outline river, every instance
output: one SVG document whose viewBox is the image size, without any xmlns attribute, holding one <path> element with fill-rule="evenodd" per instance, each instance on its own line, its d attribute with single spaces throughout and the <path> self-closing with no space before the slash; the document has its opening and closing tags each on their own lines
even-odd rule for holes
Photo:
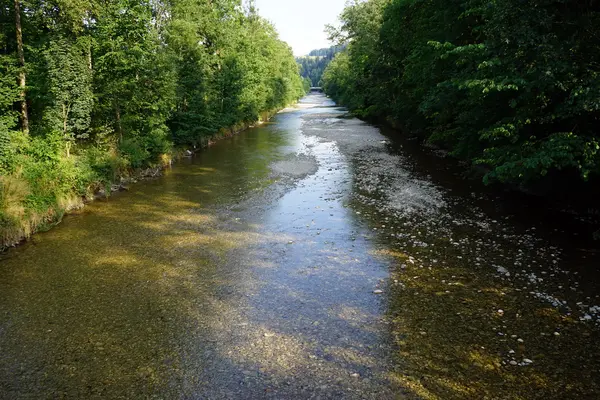
<svg viewBox="0 0 600 400">
<path fill-rule="evenodd" d="M 60 225 L 3 255 L 0 261 L 0 399 L 7 399 L 497 399 L 600 399 L 600 327 L 599 252 L 547 215 L 529 205 L 508 201 L 462 177 L 458 166 L 418 149 L 417 145 L 348 116 L 323 95 L 313 94 L 277 115 L 272 122 L 219 142 L 190 160 L 179 163 L 158 179 L 132 184 L 130 190 L 93 203 L 80 212 L 66 217 Z"/>
</svg>

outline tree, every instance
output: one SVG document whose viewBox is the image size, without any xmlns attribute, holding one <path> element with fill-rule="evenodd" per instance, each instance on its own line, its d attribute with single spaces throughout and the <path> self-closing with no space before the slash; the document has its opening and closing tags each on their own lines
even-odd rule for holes
<svg viewBox="0 0 600 400">
<path fill-rule="evenodd" d="M 29 120 L 27 107 L 26 88 L 26 83 L 25 62 L 23 40 L 21 18 L 21 9 L 20 0 L 14 0 L 15 21 L 16 33 L 17 51 L 20 68 L 18 82 L 19 80 L 20 94 L 21 116 L 22 131 L 26 136 L 29 132 Z"/>
<path fill-rule="evenodd" d="M 169 59 L 161 47 L 157 33 L 152 24 L 152 10 L 149 5 L 131 0 L 121 0 L 105 6 L 103 11 L 98 17 L 94 31 L 95 46 L 94 51 L 94 90 L 98 99 L 94 114 L 97 124 L 110 127 L 115 131 L 120 148 L 126 152 L 132 165 L 139 168 L 148 157 L 157 157 L 169 149 L 169 134 L 166 122 L 172 109 L 175 95 L 175 76 Z"/>
<path fill-rule="evenodd" d="M 11 55 L 4 54 L 0 53 L 0 173 L 3 173 L 11 166 L 10 157 L 13 150 L 12 136 L 17 125 L 18 115 L 13 109 L 13 105 L 20 100 L 20 95 L 21 91 L 14 77 L 18 75 L 18 67 L 15 58 Z M 3 34 L 0 32 L 0 47 L 4 49 L 6 40 Z"/>
<path fill-rule="evenodd" d="M 88 137 L 91 123 L 91 117 L 94 104 L 92 86 L 92 72 L 89 66 L 86 41 L 73 42 L 63 37 L 59 37 L 51 41 L 45 53 L 47 64 L 49 90 L 52 96 L 53 104 L 47 111 L 46 119 L 48 128 L 61 131 L 65 140 L 67 157 L 70 157 L 70 150 L 76 139 L 83 139 Z"/>
<path fill-rule="evenodd" d="M 311 51 L 308 56 L 298 57 L 297 56 L 296 61 L 300 66 L 300 75 L 305 79 L 310 80 L 309 88 L 312 86 L 322 86 L 322 75 L 327 66 L 335 56 L 338 53 L 343 50 L 344 46 L 331 46 L 333 47 L 314 50 Z"/>
<path fill-rule="evenodd" d="M 332 36 L 349 44 L 347 50 L 330 64 L 324 75 L 324 85 L 328 93 L 361 116 L 385 119 L 403 127 L 404 131 L 451 150 L 452 154 L 487 169 L 484 181 L 526 185 L 552 177 L 564 177 L 566 183 L 577 174 L 583 182 L 600 175 L 600 138 L 596 128 L 600 118 L 600 89 L 598 77 L 600 72 L 600 4 L 591 0 L 573 4 L 564 0 L 485 2 L 481 0 L 434 0 L 425 2 L 418 0 L 370 0 L 351 2 L 341 15 L 342 30 L 332 32 Z"/>
</svg>

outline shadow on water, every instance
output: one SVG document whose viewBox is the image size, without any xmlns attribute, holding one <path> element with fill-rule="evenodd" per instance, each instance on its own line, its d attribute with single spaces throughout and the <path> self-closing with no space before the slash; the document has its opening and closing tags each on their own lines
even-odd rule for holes
<svg viewBox="0 0 600 400">
<path fill-rule="evenodd" d="M 474 171 L 446 154 L 446 152 L 426 147 L 416 138 L 407 138 L 400 132 L 383 126 L 382 133 L 390 140 L 389 147 L 392 152 L 401 153 L 411 160 L 411 170 L 415 175 L 441 186 L 452 192 L 454 196 L 468 199 L 492 218 L 501 219 L 510 218 L 510 223 L 517 228 L 525 229 L 535 226 L 543 232 L 549 240 L 566 247 L 592 252 L 600 252 L 600 241 L 593 239 L 593 233 L 600 228 L 600 219 L 595 200 L 598 194 L 591 189 L 585 194 L 563 185 L 565 193 L 551 193 L 545 196 L 520 191 L 515 188 L 507 188 L 500 185 L 485 186 L 482 182 L 481 171 Z M 556 182 L 564 183 L 562 178 Z M 560 187 L 559 183 L 555 183 L 556 187 Z"/>
<path fill-rule="evenodd" d="M 599 245 L 584 238 L 592 225 L 535 202 L 531 197 L 513 193 L 500 193 L 464 177 L 464 168 L 449 160 L 444 160 L 419 146 L 417 142 L 400 138 L 396 132 L 385 132 L 392 142 L 387 145 L 392 153 L 401 155 L 396 166 L 410 171 L 414 178 L 434 183 L 443 194 L 445 205 L 438 214 L 413 216 L 391 213 L 377 197 L 368 205 L 355 198 L 351 207 L 362 212 L 363 219 L 375 233 L 376 252 L 387 260 L 391 270 L 389 316 L 401 372 L 394 377 L 400 384 L 425 399 L 533 399 L 600 398 L 600 352 L 595 344 L 600 340 L 598 329 L 600 259 L 593 247 Z M 358 161 L 354 160 L 355 175 L 365 173 Z M 354 193 L 365 192 L 365 188 L 355 181 Z M 371 200 L 374 193 L 366 193 Z"/>
</svg>

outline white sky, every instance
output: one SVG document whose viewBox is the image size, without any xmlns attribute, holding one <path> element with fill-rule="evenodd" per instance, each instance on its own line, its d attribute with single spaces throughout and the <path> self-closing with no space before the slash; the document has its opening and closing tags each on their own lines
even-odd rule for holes
<svg viewBox="0 0 600 400">
<path fill-rule="evenodd" d="M 281 38 L 291 46 L 296 56 L 305 55 L 312 50 L 331 46 L 323 29 L 327 23 L 337 25 L 337 17 L 343 11 L 345 0 L 255 0 L 260 15 L 274 23 Z"/>
</svg>

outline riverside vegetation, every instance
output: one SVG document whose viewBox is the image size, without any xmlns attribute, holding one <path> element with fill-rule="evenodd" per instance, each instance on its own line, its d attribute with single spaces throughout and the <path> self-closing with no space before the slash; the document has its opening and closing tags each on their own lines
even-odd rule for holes
<svg viewBox="0 0 600 400">
<path fill-rule="evenodd" d="M 575 186 L 586 194 L 598 186 L 600 169 L 600 78 L 600 3 L 590 0 L 575 2 L 564 0 L 510 0 L 500 1 L 466 0 L 370 0 L 351 2 L 341 14 L 341 29 L 330 29 L 332 39 L 349 44 L 326 69 L 323 79 L 326 93 L 361 117 L 385 120 L 430 144 L 450 150 L 452 155 L 467 161 L 483 171 L 486 184 L 496 182 L 524 189 L 536 188 L 539 193 L 565 193 Z M 588 202 L 594 204 L 588 193 Z"/>
<path fill-rule="evenodd" d="M 343 50 L 344 46 L 331 46 L 333 47 L 312 50 L 308 55 L 295 58 L 300 67 L 300 73 L 304 81 L 309 88 L 313 86 L 322 86 L 322 77 L 325 70 L 336 54 Z"/>
<path fill-rule="evenodd" d="M 296 62 L 288 45 L 280 40 L 273 26 L 258 15 L 252 1 L 230 0 L 207 1 L 187 0 L 106 1 L 98 0 L 0 1 L 0 248 L 10 245 L 59 220 L 66 210 L 79 206 L 84 198 L 141 168 L 155 168 L 169 163 L 175 148 L 202 146 L 213 135 L 240 129 L 295 101 L 305 93 Z"/>
</svg>

